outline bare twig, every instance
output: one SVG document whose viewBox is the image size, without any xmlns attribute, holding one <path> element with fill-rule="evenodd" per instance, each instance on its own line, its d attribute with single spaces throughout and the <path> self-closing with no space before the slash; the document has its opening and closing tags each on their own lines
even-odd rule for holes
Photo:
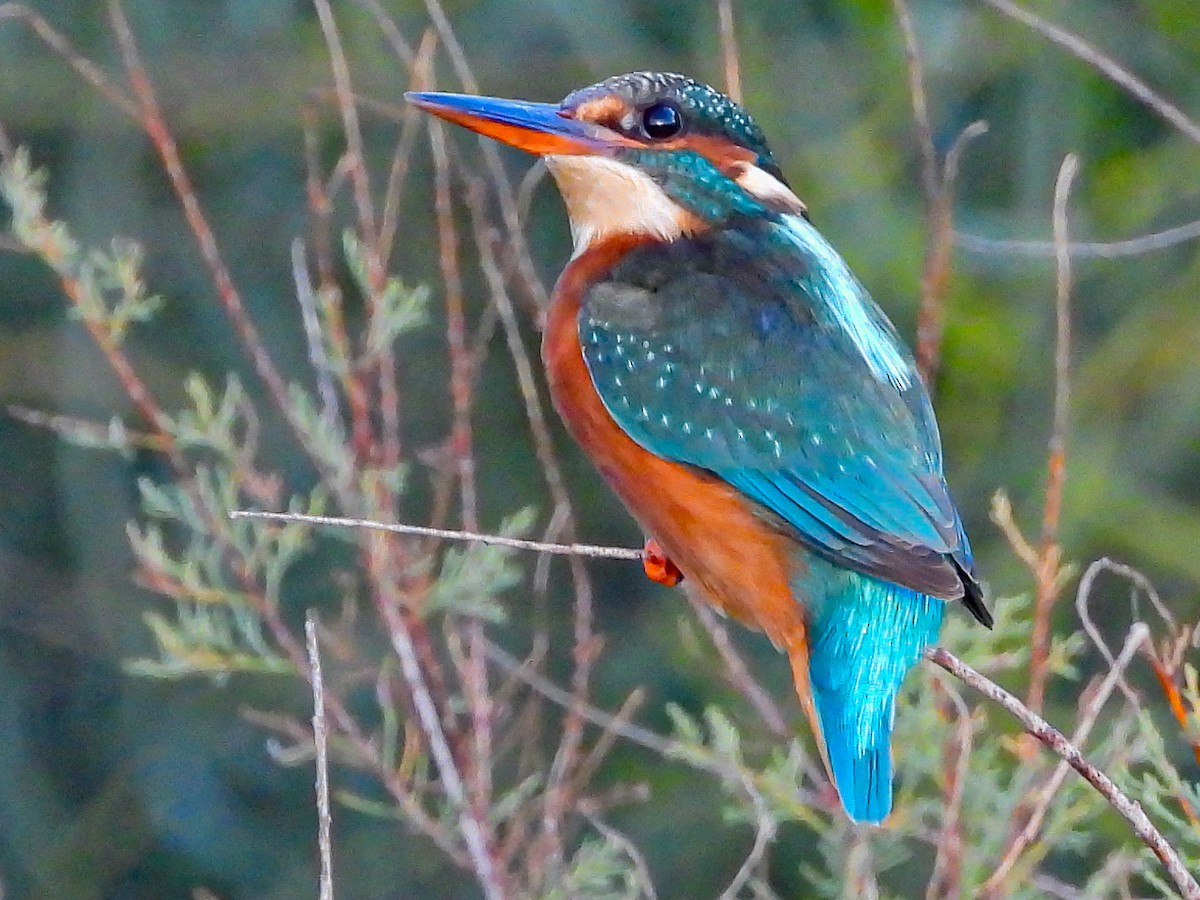
<svg viewBox="0 0 1200 900">
<path fill-rule="evenodd" d="M 1032 805 L 1024 826 L 1010 843 L 1000 863 L 978 891 L 983 896 L 991 896 L 992 892 L 999 891 L 1011 875 L 1022 854 L 1036 838 L 1052 801 L 1058 794 L 1071 766 L 1065 756 L 1043 785 Z M 1081 714 L 1070 744 L 1077 748 L 1083 747 L 1103 708 L 1118 683 L 1123 682 L 1125 670 L 1149 635 L 1149 629 L 1144 623 L 1138 622 L 1131 627 L 1121 651 L 1098 688 Z"/>
<path fill-rule="evenodd" d="M 1185 242 L 1200 239 L 1200 220 L 1194 220 L 1168 229 L 1128 239 L 1098 242 L 1094 241 L 1068 243 L 1065 248 L 1072 258 L 1116 259 L 1141 255 L 1169 248 Z M 1020 256 L 1041 257 L 1057 256 L 1060 246 L 1052 241 L 994 239 L 964 232 L 956 231 L 954 237 L 956 245 L 969 252 L 979 254 L 1007 254 Z"/>
<path fill-rule="evenodd" d="M 326 349 L 314 291 L 308 275 L 308 268 L 303 241 L 298 238 L 293 240 L 291 248 L 293 281 L 301 311 L 310 363 L 313 369 L 317 384 L 322 416 L 330 423 L 340 422 L 339 403 L 333 380 L 333 372 Z"/>
<path fill-rule="evenodd" d="M 1055 185 L 1053 218 L 1055 241 L 1058 246 L 1055 313 L 1056 327 L 1055 356 L 1055 386 L 1053 420 L 1048 447 L 1047 474 L 1038 557 L 1027 703 L 1035 711 L 1040 711 L 1043 702 L 1048 665 L 1050 614 L 1061 588 L 1061 548 L 1057 542 L 1066 472 L 1066 432 L 1069 409 L 1070 367 L 1070 316 L 1071 264 L 1065 246 L 1068 240 L 1067 206 L 1071 185 L 1078 170 L 1078 157 L 1069 153 L 1063 160 Z"/>
<path fill-rule="evenodd" d="M 751 849 L 732 881 L 720 896 L 721 900 L 736 900 L 743 887 L 751 882 L 760 866 L 764 863 L 767 851 L 777 832 L 777 823 L 764 796 L 758 789 L 749 773 L 740 772 L 739 782 L 751 801 L 755 815 L 755 835 Z"/>
<path fill-rule="evenodd" d="M 334 79 L 335 89 L 346 145 L 346 159 L 367 272 L 369 316 L 373 319 L 381 315 L 380 300 L 385 289 L 386 275 L 383 266 L 375 213 L 359 118 L 348 65 L 337 26 L 329 0 L 313 0 L 324 38 Z M 380 432 L 382 457 L 379 461 L 385 469 L 394 469 L 399 463 L 399 406 L 394 355 L 389 348 L 383 348 L 371 361 L 376 380 L 382 426 Z M 359 416 L 353 423 L 353 445 L 360 459 L 370 460 L 376 451 L 369 421 Z M 387 488 L 380 484 L 380 491 L 387 492 Z"/>
<path fill-rule="evenodd" d="M 740 63 L 733 10 L 733 0 L 717 0 L 717 8 L 719 24 L 719 33 L 724 73 L 725 92 L 737 103 L 742 103 L 743 97 L 740 68 Z"/>
<path fill-rule="evenodd" d="M 893 0 L 893 7 L 904 39 L 911 106 L 921 159 L 921 171 L 926 210 L 927 239 L 921 286 L 921 301 L 918 311 L 916 356 L 918 368 L 925 383 L 931 387 L 936 376 L 944 323 L 944 297 L 949 277 L 951 243 L 948 239 L 951 213 L 946 191 L 938 172 L 938 160 L 933 140 L 919 48 L 911 15 L 905 0 Z"/>
<path fill-rule="evenodd" d="M 719 620 L 711 607 L 689 592 L 685 592 L 693 609 L 724 662 L 729 683 L 751 703 L 770 730 L 778 736 L 785 736 L 789 731 L 782 714 L 772 698 L 752 676 L 733 644 L 725 624 Z"/>
<path fill-rule="evenodd" d="M 449 745 L 443 725 L 431 693 L 410 631 L 403 620 L 398 597 L 381 596 L 377 605 L 383 617 L 392 646 L 398 658 L 418 719 L 445 793 L 456 812 L 459 830 L 481 890 L 487 900 L 502 900 L 506 895 L 486 842 L 484 824 L 478 818 L 469 801 L 460 770 Z M 382 590 L 390 590 L 385 584 Z"/>
<path fill-rule="evenodd" d="M 305 630 L 314 708 L 312 720 L 316 767 L 316 792 L 319 822 L 318 841 L 320 860 L 320 900 L 334 900 L 332 863 L 331 816 L 328 775 L 328 747 L 323 678 L 317 630 L 318 624 L 315 612 L 309 609 L 305 621 Z"/>
<path fill-rule="evenodd" d="M 465 305 L 459 261 L 458 232 L 454 222 L 450 183 L 450 167 L 443 128 L 435 119 L 429 122 L 430 145 L 434 162 L 435 203 L 440 269 L 444 289 L 447 320 L 446 334 L 451 363 L 450 388 L 453 417 L 451 426 L 450 447 L 458 478 L 464 528 L 477 531 L 476 493 L 471 420 L 472 392 L 472 361 L 466 345 Z"/>
<path fill-rule="evenodd" d="M 970 711 L 960 693 L 952 684 L 946 682 L 942 686 L 954 707 L 957 719 L 956 735 L 953 740 L 946 738 L 947 761 L 945 771 L 946 783 L 942 830 L 936 841 L 936 856 L 926 893 L 926 900 L 960 896 L 963 847 L 961 824 L 962 800 L 967 787 L 970 757 L 973 749 L 973 724 Z"/>
<path fill-rule="evenodd" d="M 115 106 L 134 119 L 138 118 L 138 108 L 135 101 L 90 60 L 81 54 L 62 33 L 58 31 L 42 16 L 23 4 L 15 3 L 2 3 L 0 7 L 0 19 L 15 19 L 25 22 L 44 43 L 70 66 L 80 77 Z"/>
<path fill-rule="evenodd" d="M 578 543 L 560 544 L 512 538 L 489 534 L 341 517 L 319 516 L 290 513 L 249 510 L 232 510 L 229 516 L 234 519 L 249 518 L 325 526 L 364 528 L 400 534 L 416 535 L 443 539 L 469 541 L 536 552 L 570 556 L 617 559 L 639 560 L 643 557 L 640 549 L 582 544 Z"/>
<path fill-rule="evenodd" d="M 1200 900 L 1200 885 L 1186 867 L 1176 851 L 1147 816 L 1139 803 L 1131 799 L 1104 773 L 1091 764 L 1065 736 L 1010 693 L 990 680 L 943 648 L 933 648 L 925 654 L 930 660 L 1001 706 L 1019 720 L 1027 732 L 1061 758 L 1091 784 L 1107 801 L 1113 809 L 1130 823 L 1135 834 L 1160 860 L 1186 900 Z"/>
<path fill-rule="evenodd" d="M 519 214 L 515 191 L 505 171 L 494 141 L 481 136 L 478 142 L 496 195 L 511 252 L 510 258 L 515 265 L 526 293 L 538 311 L 544 311 L 549 303 L 549 295 L 536 270 Z M 478 94 L 481 90 L 463 50 L 439 0 L 425 0 L 426 9 L 449 56 L 457 77 L 468 92 Z"/>
<path fill-rule="evenodd" d="M 408 68 L 413 68 L 417 56 L 393 19 L 387 14 L 379 0 L 355 0 L 356 3 L 368 11 L 374 19 L 378 28 L 399 60 Z"/>
<path fill-rule="evenodd" d="M 1184 112 L 1114 60 L 1076 35 L 1044 19 L 1009 0 L 981 0 L 986 4 L 1001 13 L 1025 25 L 1093 67 L 1148 107 L 1192 141 L 1200 143 L 1200 124 L 1187 116 Z"/>
<path fill-rule="evenodd" d="M 1104 570 L 1111 571 L 1131 581 L 1135 589 L 1141 589 L 1156 600 L 1156 606 L 1161 606 L 1156 590 L 1146 576 L 1134 569 L 1106 558 L 1101 558 L 1094 561 L 1088 566 L 1080 580 L 1076 595 L 1076 609 L 1086 633 L 1111 670 L 1118 669 L 1117 662 L 1092 619 L 1090 608 L 1091 591 L 1096 577 Z M 1139 704 L 1139 698 L 1127 682 L 1123 673 L 1124 667 L 1120 667 L 1117 683 L 1126 699 L 1135 709 Z M 1135 605 L 1135 619 L 1137 614 Z"/>
<path fill-rule="evenodd" d="M 411 160 L 421 125 L 420 111 L 413 105 L 407 103 L 400 113 L 401 133 L 396 142 L 384 197 L 379 234 L 379 245 L 382 265 L 387 268 L 394 245 L 399 222 L 400 203 L 406 178 L 411 167 Z M 431 29 L 425 32 L 411 66 L 410 86 L 412 90 L 426 90 L 431 79 L 432 61 L 437 40 L 435 32 Z"/>
<path fill-rule="evenodd" d="M 926 384 L 932 386 L 938 371 L 945 320 L 945 297 L 949 284 L 953 246 L 953 198 L 960 157 L 971 140 L 987 131 L 984 122 L 974 122 L 959 134 L 940 167 L 930 120 L 920 50 L 911 14 L 906 0 L 893 0 L 893 8 L 904 40 L 910 100 L 921 161 L 921 178 L 926 210 L 926 244 L 921 284 L 921 298 L 917 320 L 916 360 L 918 369 Z"/>
</svg>

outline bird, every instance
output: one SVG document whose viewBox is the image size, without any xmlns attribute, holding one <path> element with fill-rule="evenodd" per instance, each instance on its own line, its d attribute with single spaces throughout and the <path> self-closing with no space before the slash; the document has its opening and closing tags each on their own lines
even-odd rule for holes
<svg viewBox="0 0 1200 900">
<path fill-rule="evenodd" d="M 882 310 L 814 224 L 750 114 L 729 96 L 688 76 L 634 71 L 574 91 L 558 104 L 436 92 L 411 92 L 405 99 L 432 115 L 541 157 L 564 199 L 574 250 L 554 288 L 543 331 L 542 355 L 552 399 L 564 425 L 646 533 L 645 569 L 658 582 L 683 585 L 716 609 L 767 635 L 789 658 L 796 693 L 844 809 L 852 821 L 879 824 L 894 805 L 891 742 L 897 696 L 906 675 L 940 634 L 945 606 L 957 602 L 989 629 L 993 625 L 963 525 L 944 478 L 940 436 L 929 396 L 911 354 Z"/>
</svg>

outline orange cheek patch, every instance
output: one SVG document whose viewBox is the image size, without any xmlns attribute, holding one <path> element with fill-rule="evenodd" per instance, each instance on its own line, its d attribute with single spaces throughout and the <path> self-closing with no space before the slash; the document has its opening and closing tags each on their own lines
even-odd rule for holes
<svg viewBox="0 0 1200 900">
<path fill-rule="evenodd" d="M 728 175 L 732 168 L 742 164 L 755 162 L 757 157 L 754 152 L 740 146 L 725 138 L 706 135 L 686 135 L 678 139 L 662 142 L 655 145 L 667 149 L 689 149 L 703 156 L 724 173 Z"/>
</svg>

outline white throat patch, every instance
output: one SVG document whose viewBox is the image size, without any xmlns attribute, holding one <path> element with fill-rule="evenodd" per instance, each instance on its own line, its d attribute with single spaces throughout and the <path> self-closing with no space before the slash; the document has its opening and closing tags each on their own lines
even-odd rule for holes
<svg viewBox="0 0 1200 900">
<path fill-rule="evenodd" d="M 649 176 L 630 165 L 603 157 L 576 155 L 550 155 L 544 157 L 548 169 L 556 181 L 567 208 L 574 244 L 574 256 L 578 256 L 596 241 L 619 234 L 642 234 L 664 240 L 672 240 L 696 230 L 696 217 L 669 197 Z"/>
</svg>

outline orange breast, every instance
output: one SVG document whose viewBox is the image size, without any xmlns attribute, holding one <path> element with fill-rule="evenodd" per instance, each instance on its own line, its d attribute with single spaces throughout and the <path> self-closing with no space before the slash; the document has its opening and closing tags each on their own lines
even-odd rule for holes
<svg viewBox="0 0 1200 900">
<path fill-rule="evenodd" d="M 788 539 L 762 522 L 739 492 L 713 475 L 657 457 L 634 442 L 608 414 L 591 381 L 578 340 L 578 317 L 583 291 L 641 239 L 624 235 L 594 246 L 572 261 L 558 281 L 543 341 L 543 353 L 553 400 L 569 430 L 644 529 L 656 539 L 692 585 L 709 602 L 747 624 L 764 630 L 777 645 L 797 653 L 803 645 L 805 628 L 801 610 L 792 593 L 789 577 L 792 569 Z"/>
</svg>

